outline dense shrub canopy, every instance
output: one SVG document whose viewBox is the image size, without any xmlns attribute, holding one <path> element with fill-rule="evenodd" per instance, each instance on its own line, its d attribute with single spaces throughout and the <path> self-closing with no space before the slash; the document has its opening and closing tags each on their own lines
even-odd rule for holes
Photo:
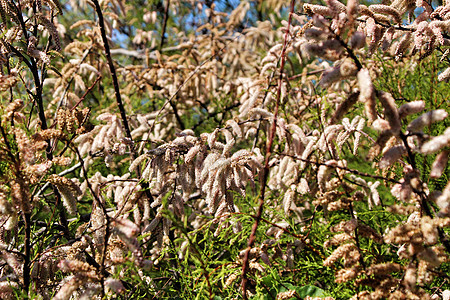
<svg viewBox="0 0 450 300">
<path fill-rule="evenodd" d="M 450 3 L 397 0 L 380 3 L 330 0 L 314 3 L 291 1 L 157 1 L 112 1 L 0 0 L 0 98 L 0 299 L 145 299 L 158 298 L 271 299 L 310 298 L 347 299 L 450 299 L 449 268 L 450 185 L 449 178 L 450 129 L 448 116 L 450 65 Z"/>
</svg>

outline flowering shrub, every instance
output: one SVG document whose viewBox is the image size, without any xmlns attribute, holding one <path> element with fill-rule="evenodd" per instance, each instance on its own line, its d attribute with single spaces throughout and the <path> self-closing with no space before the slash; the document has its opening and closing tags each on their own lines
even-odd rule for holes
<svg viewBox="0 0 450 300">
<path fill-rule="evenodd" d="M 320 4 L 276 1 L 100 1 L 1 1 L 0 85 L 2 114 L 0 128 L 0 298 L 85 299 L 180 297 L 185 298 L 227 298 L 428 299 L 449 299 L 450 207 L 449 158 L 450 130 L 448 118 L 450 63 L 449 59 L 450 5 L 394 0 L 390 5 L 331 0 Z"/>
</svg>

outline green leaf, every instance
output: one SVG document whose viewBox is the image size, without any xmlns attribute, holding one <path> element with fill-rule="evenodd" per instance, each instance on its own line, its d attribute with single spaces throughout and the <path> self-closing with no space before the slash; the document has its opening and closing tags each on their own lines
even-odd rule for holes
<svg viewBox="0 0 450 300">
<path fill-rule="evenodd" d="M 307 296 L 314 297 L 325 297 L 327 296 L 324 290 L 321 289 L 315 286 L 304 286 L 300 288 L 299 289 L 297 292 L 300 296 L 301 297 L 303 298 Z"/>
</svg>

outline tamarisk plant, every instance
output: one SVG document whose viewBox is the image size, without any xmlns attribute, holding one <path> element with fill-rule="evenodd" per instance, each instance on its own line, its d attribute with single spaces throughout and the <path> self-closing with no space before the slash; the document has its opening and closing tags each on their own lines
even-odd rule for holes
<svg viewBox="0 0 450 300">
<path fill-rule="evenodd" d="M 0 128 L 0 299 L 28 298 L 65 299 L 178 297 L 191 298 L 275 298 L 431 299 L 448 297 L 449 226 L 450 222 L 448 167 L 450 136 L 448 120 L 449 35 L 450 5 L 433 6 L 425 1 L 394 1 L 389 4 L 325 1 L 325 5 L 279 1 L 242 1 L 236 6 L 227 1 L 165 1 L 163 6 L 151 2 L 136 13 L 135 1 L 1 1 L 0 86 L 2 114 Z M 424 85 L 429 94 L 422 93 L 418 85 Z"/>
</svg>

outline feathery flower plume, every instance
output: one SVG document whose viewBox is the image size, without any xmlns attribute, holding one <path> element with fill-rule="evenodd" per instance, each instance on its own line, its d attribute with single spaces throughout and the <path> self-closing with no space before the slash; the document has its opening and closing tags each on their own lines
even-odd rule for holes
<svg viewBox="0 0 450 300">
<path fill-rule="evenodd" d="M 415 7 L 415 0 L 394 0 L 390 6 L 398 10 L 402 16 L 405 12 L 408 12 L 414 9 Z"/>
<path fill-rule="evenodd" d="M 379 163 L 379 167 L 383 169 L 388 167 L 398 160 L 402 155 L 406 153 L 406 149 L 405 146 L 401 145 L 399 146 L 395 146 L 386 151 L 383 156 Z"/>
<path fill-rule="evenodd" d="M 233 131 L 233 132 L 238 138 L 242 138 L 243 136 L 242 129 L 241 129 L 239 124 L 233 119 L 231 119 L 226 122 L 226 125 L 231 127 Z"/>
<path fill-rule="evenodd" d="M 342 245 L 337 248 L 333 252 L 329 257 L 324 260 L 323 265 L 326 266 L 330 266 L 334 264 L 338 259 L 343 258 L 352 261 L 356 258 L 359 259 L 359 253 L 358 255 L 357 247 L 352 243 L 348 243 L 343 245 Z M 346 264 L 345 262 L 344 265 Z"/>
<path fill-rule="evenodd" d="M 354 279 L 359 275 L 360 267 L 353 267 L 349 268 L 345 268 L 338 271 L 335 276 L 336 276 L 335 282 L 338 283 L 342 283 L 347 282 Z"/>
<path fill-rule="evenodd" d="M 278 293 L 276 299 L 279 300 L 291 299 L 293 297 L 297 294 L 296 290 L 289 290 L 287 291 Z"/>
<path fill-rule="evenodd" d="M 443 72 L 438 75 L 438 80 L 441 81 L 448 80 L 446 79 L 450 78 L 450 67 L 448 68 L 446 68 Z"/>
<path fill-rule="evenodd" d="M 360 31 L 356 31 L 352 36 L 349 42 L 349 47 L 354 50 L 360 49 L 364 47 L 366 43 L 366 37 L 364 32 Z"/>
<path fill-rule="evenodd" d="M 317 5 L 307 3 L 303 5 L 303 9 L 305 12 L 307 14 L 313 16 L 311 15 L 317 14 L 325 17 L 329 16 L 333 16 L 334 14 L 333 10 L 327 6 Z"/>
<path fill-rule="evenodd" d="M 377 119 L 376 107 L 375 96 L 375 90 L 368 71 L 367 69 L 362 69 L 358 72 L 357 77 L 360 90 L 359 100 L 365 104 L 365 109 L 366 115 L 371 122 Z"/>
<path fill-rule="evenodd" d="M 331 246 L 336 246 L 342 244 L 347 241 L 352 240 L 353 238 L 350 234 L 346 233 L 335 234 L 330 240 L 327 240 L 324 244 L 324 246 L 325 248 L 329 248 Z"/>
<path fill-rule="evenodd" d="M 59 52 L 60 50 L 61 52 L 61 44 L 58 32 L 56 27 L 52 22 L 42 15 L 39 14 L 38 17 L 41 22 L 51 35 L 55 44 L 55 50 Z"/>
<path fill-rule="evenodd" d="M 77 197 L 82 195 L 82 192 L 79 186 L 71 180 L 67 178 L 59 176 L 55 174 L 51 174 L 47 180 L 49 182 L 55 185 L 60 193 L 64 206 L 70 214 L 75 214 L 76 212 Z"/>
<path fill-rule="evenodd" d="M 340 66 L 340 71 L 343 77 L 355 76 L 358 70 L 353 60 L 349 59 L 345 59 L 341 65 Z"/>
<path fill-rule="evenodd" d="M 310 188 L 309 187 L 308 182 L 305 178 L 301 178 L 300 181 L 299 185 L 297 187 L 297 192 L 303 195 L 304 194 L 306 194 L 310 192 Z"/>
<path fill-rule="evenodd" d="M 335 14 L 336 14 L 348 11 L 347 10 L 347 7 L 342 3 L 337 0 L 326 0 L 328 7 L 330 7 Z"/>
<path fill-rule="evenodd" d="M 329 121 L 329 125 L 335 124 L 336 123 L 342 119 L 343 117 L 357 101 L 359 97 L 360 93 L 359 92 L 355 92 L 350 95 L 345 101 L 340 104 L 333 114 Z"/>
<path fill-rule="evenodd" d="M 323 41 L 324 40 L 329 36 L 329 33 L 326 32 L 319 28 L 315 27 L 310 27 L 312 28 L 307 28 L 304 32 L 304 37 L 308 39 L 309 40 Z"/>
<path fill-rule="evenodd" d="M 421 100 L 419 101 L 412 101 L 408 103 L 406 103 L 400 106 L 398 111 L 400 119 L 402 119 L 409 115 L 421 112 L 425 107 L 425 102 Z"/>
<path fill-rule="evenodd" d="M 416 267 L 411 264 L 410 264 L 406 270 L 404 277 L 404 281 L 407 287 L 411 290 L 412 290 L 415 288 L 417 280 L 417 271 Z"/>
<path fill-rule="evenodd" d="M 348 2 L 347 0 L 346 11 L 349 22 L 349 25 L 351 25 L 354 21 L 357 16 L 358 11 L 359 1 L 357 0 L 349 0 Z"/>
<path fill-rule="evenodd" d="M 396 8 L 386 5 L 380 4 L 376 4 L 374 5 L 370 5 L 368 8 L 375 13 L 378 13 L 390 15 L 394 18 L 394 20 L 397 24 L 401 24 L 402 20 L 402 18 L 400 13 Z"/>
<path fill-rule="evenodd" d="M 16 276 L 20 278 L 23 277 L 23 259 L 16 254 L 11 252 L 7 249 L 5 249 L 1 251 L 4 252 L 0 255 L 6 263 L 13 271 L 15 275 Z"/>
<path fill-rule="evenodd" d="M 398 135 L 399 131 L 400 133 L 401 125 L 400 120 L 397 108 L 395 102 L 395 101 L 391 94 L 386 92 L 381 91 L 377 93 L 378 98 L 383 106 L 385 110 L 384 111 L 385 117 L 389 123 L 390 127 L 391 127 L 391 131 L 394 135 Z"/>
<path fill-rule="evenodd" d="M 360 139 L 362 135 L 362 132 L 364 128 L 365 124 L 365 119 L 361 118 L 360 117 L 354 133 L 354 137 L 353 154 L 356 155 L 359 147 Z"/>
<path fill-rule="evenodd" d="M 318 140 L 317 137 L 311 137 L 308 142 L 308 143 L 305 148 L 305 149 L 302 154 L 301 158 L 302 160 L 300 163 L 300 165 L 299 170 L 303 170 L 306 166 L 306 164 L 305 160 L 307 160 L 309 156 L 314 150 L 315 149 L 317 140 Z"/>
<path fill-rule="evenodd" d="M 433 219 L 432 219 L 428 216 L 423 216 L 420 221 L 420 226 L 424 239 L 424 243 L 427 245 L 433 245 L 437 243 L 438 239 L 438 231 L 435 223 Z"/>
<path fill-rule="evenodd" d="M 358 221 L 356 219 L 352 219 L 348 221 L 343 221 L 336 225 L 330 228 L 330 231 L 333 232 L 339 232 L 344 231 L 342 232 L 350 233 L 354 232 L 354 231 L 358 225 Z"/>
<path fill-rule="evenodd" d="M 434 178 L 438 178 L 441 177 L 448 163 L 449 158 L 450 154 L 450 150 L 446 150 L 446 151 L 441 152 L 436 158 L 431 167 L 430 176 L 430 177 Z"/>
<path fill-rule="evenodd" d="M 421 132 L 423 128 L 432 124 L 432 123 L 444 120 L 448 115 L 446 111 L 443 109 L 439 109 L 437 110 L 433 110 L 429 112 L 423 114 L 414 120 L 408 125 L 407 130 L 407 131 L 412 132 Z"/>
<path fill-rule="evenodd" d="M 325 70 L 327 71 L 324 71 L 320 80 L 319 84 L 323 86 L 323 87 L 327 87 L 331 85 L 333 83 L 339 80 L 343 77 L 341 73 L 341 70 L 339 66 L 338 66 Z"/>
<path fill-rule="evenodd" d="M 382 276 L 387 274 L 396 272 L 400 272 L 402 268 L 402 266 L 396 263 L 382 263 L 378 264 L 375 264 L 369 267 L 366 272 L 369 276 L 375 275 L 376 276 Z"/>
<path fill-rule="evenodd" d="M 383 35 L 382 40 L 382 49 L 383 51 L 387 51 L 391 45 L 395 32 L 395 31 L 394 27 L 388 27 L 390 28 L 386 29 Z"/>
<path fill-rule="evenodd" d="M 121 281 L 110 277 L 105 280 L 105 286 L 109 288 L 111 290 L 117 293 L 121 293 L 125 291 L 125 289 Z"/>
<path fill-rule="evenodd" d="M 372 128 L 380 132 L 386 131 L 390 129 L 390 127 L 389 122 L 383 119 L 379 118 L 372 123 Z"/>
<path fill-rule="evenodd" d="M 19 285 L 15 282 L 8 280 L 6 281 L 0 281 L 0 295 L 1 299 L 14 299 L 15 297 L 15 290 L 19 288 Z"/>
<path fill-rule="evenodd" d="M 303 48 L 308 55 L 312 56 L 316 56 L 320 57 L 334 61 L 339 60 L 342 56 L 342 54 L 344 49 L 338 40 L 332 39 L 333 40 L 328 40 L 317 43 L 311 43 L 305 44 Z"/>
<path fill-rule="evenodd" d="M 377 206 L 381 205 L 380 197 L 377 189 L 380 184 L 379 180 L 375 182 L 368 182 L 367 185 L 369 189 L 369 201 L 370 205 L 368 206 L 373 206 L 373 205 Z"/>
<path fill-rule="evenodd" d="M 408 32 L 406 32 L 402 37 L 397 45 L 397 47 L 394 54 L 396 59 L 397 60 L 401 58 L 407 50 L 411 43 L 412 39 L 412 33 Z"/>
<path fill-rule="evenodd" d="M 450 145 L 450 128 L 447 128 L 442 135 L 437 136 L 428 141 L 422 145 L 421 149 L 420 149 L 422 153 L 427 154 L 431 154 L 436 152 L 445 147 Z"/>
<path fill-rule="evenodd" d="M 69 300 L 72 295 L 78 288 L 83 283 L 80 279 L 75 276 L 71 276 L 64 279 L 66 279 L 64 283 L 61 287 L 58 292 L 53 298 L 55 300 Z"/>
</svg>

